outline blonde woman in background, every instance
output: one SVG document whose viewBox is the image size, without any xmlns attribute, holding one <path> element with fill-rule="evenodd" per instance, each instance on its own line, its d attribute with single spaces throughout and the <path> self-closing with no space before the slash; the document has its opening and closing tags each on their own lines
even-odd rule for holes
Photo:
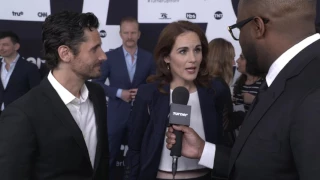
<svg viewBox="0 0 320 180">
<path fill-rule="evenodd" d="M 208 70 L 211 76 L 215 77 L 216 78 L 218 77 L 223 79 L 230 86 L 233 80 L 233 66 L 235 63 L 234 59 L 235 57 L 235 51 L 233 45 L 228 41 L 222 38 L 217 38 L 212 40 L 209 44 L 208 63 Z"/>
<path fill-rule="evenodd" d="M 207 65 L 209 74 L 212 76 L 214 80 L 221 81 L 224 86 L 230 90 L 230 86 L 233 80 L 233 66 L 235 63 L 234 59 L 235 57 L 235 51 L 233 45 L 228 41 L 222 38 L 217 38 L 212 40 L 209 44 L 208 61 Z M 218 106 L 217 109 L 222 109 L 223 113 L 223 118 L 222 116 L 224 131 L 224 140 L 226 145 L 233 146 L 235 139 L 235 135 L 234 130 L 238 127 L 236 121 L 235 115 L 233 112 L 233 106 L 231 98 L 231 92 L 230 94 L 230 98 L 228 97 L 218 104 L 215 106 Z"/>
</svg>

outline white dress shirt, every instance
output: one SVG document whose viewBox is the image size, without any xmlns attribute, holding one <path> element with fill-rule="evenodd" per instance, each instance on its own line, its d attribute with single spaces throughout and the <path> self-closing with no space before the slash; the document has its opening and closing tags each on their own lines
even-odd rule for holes
<svg viewBox="0 0 320 180">
<path fill-rule="evenodd" d="M 272 83 L 277 76 L 280 72 L 286 65 L 292 59 L 300 52 L 308 46 L 314 42 L 320 39 L 320 34 L 317 33 L 313 35 L 306 38 L 297 44 L 293 46 L 280 56 L 270 67 L 268 73 L 266 77 L 266 81 L 269 88 L 270 87 Z"/>
<path fill-rule="evenodd" d="M 6 65 L 6 61 L 5 63 L 4 57 L 2 60 L 1 71 L 1 79 L 3 86 L 4 89 L 6 89 L 7 85 L 12 74 L 14 70 L 16 64 L 20 56 L 18 53 L 16 57 L 10 64 L 9 70 L 8 71 L 5 67 Z M 1 107 L 1 111 L 3 111 L 5 107 L 4 108 L 4 103 L 2 103 Z"/>
<path fill-rule="evenodd" d="M 266 78 L 267 85 L 270 86 L 277 76 L 281 71 L 290 61 L 292 59 L 300 52 L 308 46 L 314 42 L 320 39 L 320 34 L 317 33 L 306 38 L 300 42 L 293 46 L 281 55 L 270 67 L 267 75 Z M 204 148 L 199 164 L 207 167 L 212 169 L 214 166 L 214 162 L 216 147 L 215 145 L 208 142 L 206 142 Z"/>
<path fill-rule="evenodd" d="M 80 98 L 77 98 L 59 83 L 52 74 L 51 71 L 48 75 L 48 79 L 51 84 L 69 110 L 78 126 L 82 132 L 87 148 L 89 155 L 92 167 L 94 167 L 94 162 L 95 158 L 97 141 L 96 124 L 96 120 L 94 112 L 93 104 L 88 97 L 89 96 L 89 92 L 85 84 L 82 87 L 80 91 Z"/>
<path fill-rule="evenodd" d="M 194 92 L 190 94 L 189 98 L 188 105 L 191 105 L 190 128 L 191 126 L 198 134 L 202 139 L 205 139 L 205 135 L 203 121 L 202 116 L 199 99 L 198 92 Z M 200 169 L 204 169 L 205 167 L 201 165 L 198 164 L 199 160 L 195 159 L 192 159 L 181 156 L 178 161 L 178 166 L 177 171 L 183 171 Z M 170 172 L 172 171 L 172 158 L 170 155 L 170 150 L 167 149 L 165 145 L 164 145 L 162 151 L 162 153 L 160 161 L 159 170 Z M 172 97 L 171 95 L 170 97 L 170 105 L 172 102 Z M 164 144 L 167 144 L 166 143 L 165 138 L 164 139 Z M 171 90 L 171 94 L 172 95 L 173 90 Z"/>
</svg>

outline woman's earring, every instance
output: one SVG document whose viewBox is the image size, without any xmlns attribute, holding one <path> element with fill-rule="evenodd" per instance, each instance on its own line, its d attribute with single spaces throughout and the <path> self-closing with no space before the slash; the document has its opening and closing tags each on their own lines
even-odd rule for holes
<svg viewBox="0 0 320 180">
<path fill-rule="evenodd" d="M 170 70 L 170 67 L 168 62 L 167 65 L 167 69 Z"/>
</svg>

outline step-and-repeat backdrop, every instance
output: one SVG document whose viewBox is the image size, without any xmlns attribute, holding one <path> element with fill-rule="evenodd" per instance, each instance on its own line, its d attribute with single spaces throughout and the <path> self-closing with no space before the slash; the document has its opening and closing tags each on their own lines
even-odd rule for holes
<svg viewBox="0 0 320 180">
<path fill-rule="evenodd" d="M 236 57 L 240 54 L 241 50 L 237 41 L 234 41 L 227 30 L 227 26 L 234 24 L 236 21 L 236 7 L 239 0 L 66 0 L 7 0 L 0 0 L 0 30 L 11 30 L 17 33 L 21 39 L 21 45 L 20 52 L 21 56 L 37 65 L 44 76 L 47 71 L 44 64 L 45 60 L 42 57 L 41 34 L 41 26 L 44 20 L 49 15 L 64 10 L 68 10 L 80 12 L 93 12 L 99 19 L 101 24 L 99 29 L 103 44 L 103 49 L 106 51 L 113 49 L 121 45 L 121 40 L 119 36 L 119 23 L 121 18 L 125 16 L 132 16 L 137 18 L 140 23 L 141 37 L 139 41 L 139 46 L 152 52 L 160 32 L 168 23 L 178 20 L 188 20 L 200 25 L 205 32 L 209 41 L 215 38 L 220 37 L 227 39 L 234 45 L 236 52 Z M 120 147 L 121 153 L 116 164 L 118 168 L 119 180 L 121 176 L 127 149 L 126 142 Z"/>
<path fill-rule="evenodd" d="M 234 8 L 238 0 L 138 0 L 40 0 L 30 0 L 26 1 L 22 0 L 0 0 L 0 30 L 12 30 L 20 36 L 21 40 L 20 54 L 26 59 L 36 64 L 40 69 L 42 74 L 45 75 L 47 71 L 44 63 L 45 61 L 42 57 L 41 34 L 41 24 L 48 15 L 64 10 L 70 10 L 80 12 L 93 12 L 99 19 L 101 24 L 99 29 L 103 43 L 103 49 L 107 51 L 121 45 L 121 40 L 119 36 L 119 23 L 121 18 L 125 16 L 131 16 L 136 17 L 141 24 L 140 27 L 142 34 L 139 42 L 139 46 L 152 52 L 157 41 L 158 35 L 165 26 L 172 21 L 181 20 L 188 20 L 200 25 L 205 32 L 209 41 L 218 37 L 222 37 L 232 42 L 235 47 L 237 56 L 241 50 L 237 42 L 232 39 L 227 30 L 227 26 L 235 23 L 236 19 Z"/>
</svg>

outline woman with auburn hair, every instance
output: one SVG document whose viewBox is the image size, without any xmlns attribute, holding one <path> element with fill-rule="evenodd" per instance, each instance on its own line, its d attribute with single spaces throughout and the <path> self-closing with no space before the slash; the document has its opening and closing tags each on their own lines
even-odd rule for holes
<svg viewBox="0 0 320 180">
<path fill-rule="evenodd" d="M 232 83 L 233 79 L 233 65 L 235 64 L 234 60 L 235 56 L 235 51 L 233 45 L 228 41 L 222 38 L 218 38 L 211 40 L 209 44 L 208 63 L 208 70 L 210 74 L 214 77 L 218 77 L 222 78 L 229 86 Z"/>
<path fill-rule="evenodd" d="M 138 180 L 173 179 L 172 170 L 172 158 L 169 151 L 165 146 L 165 133 L 168 127 L 168 116 L 172 100 L 171 96 L 172 92 L 176 87 L 183 86 L 188 90 L 190 95 L 188 103 L 191 107 L 190 126 L 203 138 L 210 142 L 217 144 L 221 144 L 223 131 L 222 120 L 222 109 L 217 108 L 217 104 L 224 103 L 226 98 L 231 98 L 230 90 L 225 88 L 220 81 L 212 81 L 206 67 L 207 61 L 208 43 L 205 35 L 198 25 L 192 23 L 187 21 L 177 21 L 166 26 L 161 33 L 154 52 L 157 68 L 156 74 L 148 79 L 149 83 L 144 85 L 140 86 L 136 97 L 131 115 L 130 122 L 129 149 L 126 156 L 126 178 L 132 180 Z M 175 179 L 209 180 L 211 176 L 210 170 L 206 167 L 206 159 L 199 160 L 180 157 L 178 163 L 178 167 Z"/>
</svg>

